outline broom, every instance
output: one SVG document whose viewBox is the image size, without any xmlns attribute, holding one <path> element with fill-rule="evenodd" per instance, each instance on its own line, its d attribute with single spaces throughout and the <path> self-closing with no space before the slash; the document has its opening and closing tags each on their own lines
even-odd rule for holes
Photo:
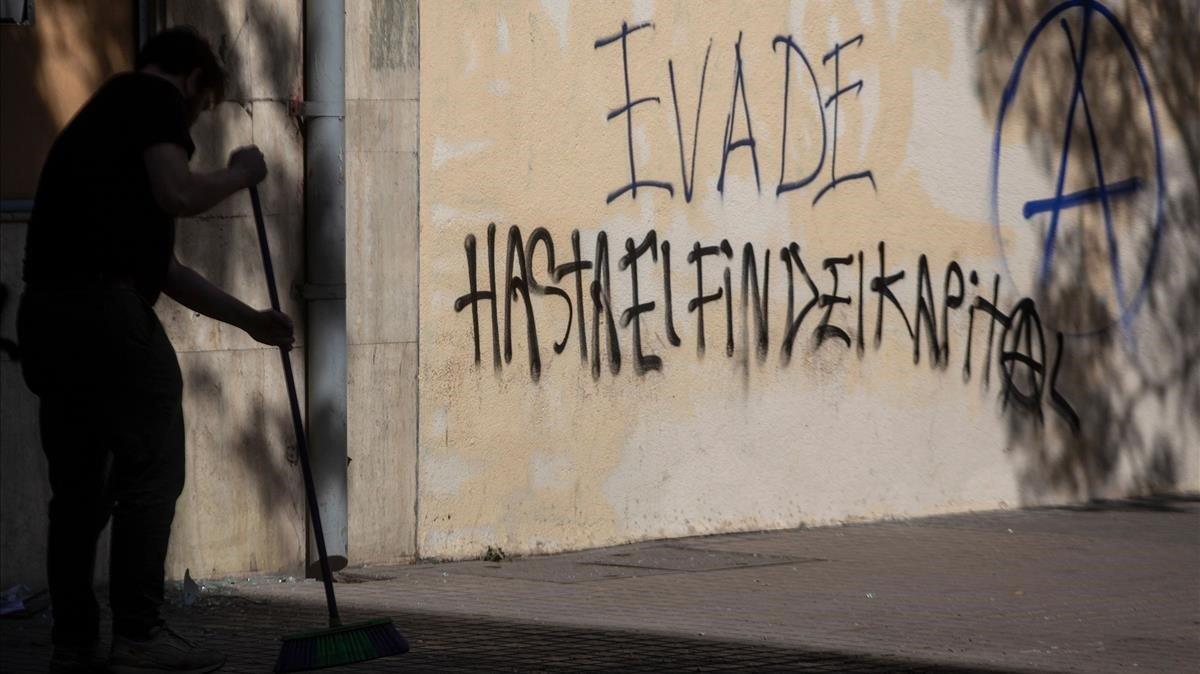
<svg viewBox="0 0 1200 674">
<path fill-rule="evenodd" d="M 284 636 L 280 654 L 275 668 L 275 672 L 294 672 L 359 662 L 381 657 L 406 653 L 409 647 L 390 619 L 383 618 L 347 625 L 341 623 L 334 594 L 332 574 L 328 560 L 308 451 L 288 348 L 280 346 L 280 351 L 309 507 L 319 558 L 329 615 L 329 628 Z M 280 306 L 258 191 L 252 185 L 249 189 L 272 309 L 279 311 Z"/>
</svg>

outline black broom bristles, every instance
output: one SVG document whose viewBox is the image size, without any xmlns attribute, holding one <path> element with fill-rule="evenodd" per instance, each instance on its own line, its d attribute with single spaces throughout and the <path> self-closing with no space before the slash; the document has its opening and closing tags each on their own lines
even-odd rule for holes
<svg viewBox="0 0 1200 674">
<path fill-rule="evenodd" d="M 409 649 L 407 642 L 389 619 L 384 618 L 355 624 L 285 636 L 275 670 L 280 673 L 310 670 L 364 661 L 387 656 L 406 653 Z"/>
</svg>

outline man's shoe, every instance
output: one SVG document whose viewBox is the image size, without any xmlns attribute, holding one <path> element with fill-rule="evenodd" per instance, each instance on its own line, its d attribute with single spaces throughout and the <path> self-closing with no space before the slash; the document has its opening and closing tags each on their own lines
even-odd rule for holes
<svg viewBox="0 0 1200 674">
<path fill-rule="evenodd" d="M 106 671 L 103 659 L 99 656 L 98 643 L 92 643 L 84 646 L 66 646 L 58 645 L 54 646 L 49 668 L 50 674 L 80 674 Z"/>
<path fill-rule="evenodd" d="M 220 668 L 225 662 L 225 655 L 200 648 L 182 637 L 165 625 L 161 625 L 152 629 L 150 636 L 147 640 L 136 640 L 114 635 L 108 670 L 114 674 L 203 674 Z"/>
</svg>

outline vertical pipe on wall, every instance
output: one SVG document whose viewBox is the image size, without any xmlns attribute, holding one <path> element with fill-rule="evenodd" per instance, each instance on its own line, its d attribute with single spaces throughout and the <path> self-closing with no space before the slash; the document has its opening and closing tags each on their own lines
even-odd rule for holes
<svg viewBox="0 0 1200 674">
<path fill-rule="evenodd" d="M 150 35 L 151 25 L 151 12 L 149 0 L 136 0 L 135 5 L 135 40 L 134 51 L 135 57 Z"/>
<path fill-rule="evenodd" d="M 307 0 L 304 5 L 305 149 L 305 217 L 306 283 L 303 289 L 307 311 L 306 356 L 306 400 L 312 467 L 328 552 L 334 571 L 346 565 L 347 537 L 347 393 L 345 283 L 345 146 L 344 117 L 345 53 L 344 49 L 345 17 L 344 0 Z M 308 563 L 310 576 L 318 570 L 310 525 Z"/>
</svg>

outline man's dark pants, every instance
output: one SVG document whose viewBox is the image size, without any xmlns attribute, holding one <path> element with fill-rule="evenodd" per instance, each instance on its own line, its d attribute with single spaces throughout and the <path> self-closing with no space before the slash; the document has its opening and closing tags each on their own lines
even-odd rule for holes
<svg viewBox="0 0 1200 674">
<path fill-rule="evenodd" d="M 164 565 L 176 501 L 182 490 L 185 475 L 182 381 L 176 355 L 152 308 L 129 285 L 94 282 L 72 288 L 31 285 L 23 294 L 17 321 L 25 381 L 40 400 L 40 426 L 52 490 L 47 567 L 54 619 L 53 638 L 55 645 L 86 645 L 99 637 L 99 608 L 92 588 L 97 539 L 111 515 L 110 598 L 115 634 L 142 639 L 159 621 L 158 612 L 163 600 Z"/>
</svg>

